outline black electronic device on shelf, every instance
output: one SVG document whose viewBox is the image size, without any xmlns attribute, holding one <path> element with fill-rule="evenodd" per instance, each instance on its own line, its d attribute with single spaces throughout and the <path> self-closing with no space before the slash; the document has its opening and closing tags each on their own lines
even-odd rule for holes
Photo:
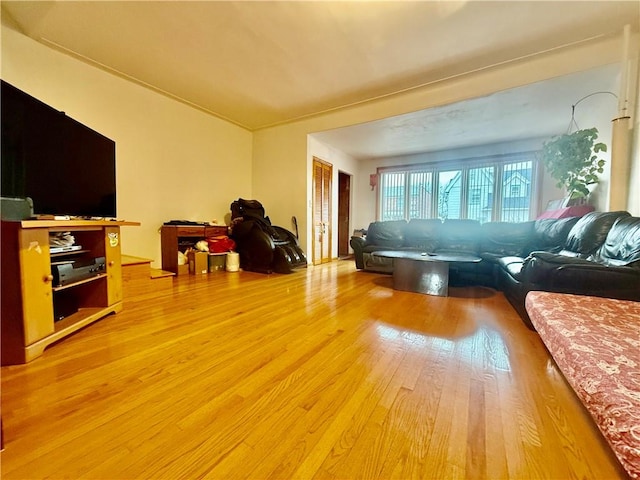
<svg viewBox="0 0 640 480">
<path fill-rule="evenodd" d="M 116 217 L 116 179 L 115 142 L 110 139 L 4 81 L 1 81 L 1 180 L 0 193 L 2 197 L 17 198 L 31 198 L 33 202 L 33 214 L 40 215 L 95 217 Z"/>
<path fill-rule="evenodd" d="M 63 287 L 98 275 L 106 272 L 105 257 L 97 257 L 98 258 L 72 260 L 56 262 L 52 262 L 51 267 L 53 278 L 53 287 Z"/>
</svg>

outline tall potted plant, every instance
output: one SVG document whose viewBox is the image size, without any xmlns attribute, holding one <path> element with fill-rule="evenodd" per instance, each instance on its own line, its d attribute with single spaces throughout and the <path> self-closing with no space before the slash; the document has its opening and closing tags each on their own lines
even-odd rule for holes
<svg viewBox="0 0 640 480">
<path fill-rule="evenodd" d="M 598 174 L 603 173 L 605 160 L 599 157 L 599 153 L 608 151 L 606 144 L 597 141 L 599 131 L 595 128 L 576 130 L 575 132 L 553 137 L 543 144 L 542 157 L 545 167 L 549 173 L 557 182 L 556 187 L 565 188 L 569 201 L 577 203 L 585 203 L 590 191 L 588 187 L 599 182 Z"/>
</svg>

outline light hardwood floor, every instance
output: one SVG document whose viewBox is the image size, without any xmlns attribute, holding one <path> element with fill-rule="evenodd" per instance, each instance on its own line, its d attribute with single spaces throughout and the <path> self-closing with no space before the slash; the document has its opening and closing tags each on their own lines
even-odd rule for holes
<svg viewBox="0 0 640 480">
<path fill-rule="evenodd" d="M 288 275 L 264 275 L 245 272 L 179 277 L 169 294 L 126 302 L 124 311 L 96 323 L 46 350 L 44 356 L 26 366 L 2 367 L 2 414 L 6 444 L 2 459 L 2 478 L 190 479 L 195 478 L 243 479 L 460 478 L 624 478 L 621 468 L 549 356 L 536 333 L 527 329 L 501 293 L 485 288 L 455 288 L 448 299 L 392 290 L 390 276 L 355 271 L 353 261 L 337 261 Z"/>
</svg>

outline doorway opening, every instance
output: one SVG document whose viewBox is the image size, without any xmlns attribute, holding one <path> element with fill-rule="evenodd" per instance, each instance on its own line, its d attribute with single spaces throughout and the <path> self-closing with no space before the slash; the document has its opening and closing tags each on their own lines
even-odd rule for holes
<svg viewBox="0 0 640 480">
<path fill-rule="evenodd" d="M 350 201 L 351 175 L 340 171 L 338 173 L 338 222 L 337 226 L 338 230 L 338 258 L 344 258 L 349 256 L 350 224 Z"/>
</svg>

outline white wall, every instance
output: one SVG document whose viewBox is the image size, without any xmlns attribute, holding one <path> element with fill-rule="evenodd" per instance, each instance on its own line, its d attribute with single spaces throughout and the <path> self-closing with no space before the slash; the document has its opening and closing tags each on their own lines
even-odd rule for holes
<svg viewBox="0 0 640 480">
<path fill-rule="evenodd" d="M 633 143 L 630 177 L 630 187 L 628 205 L 628 209 L 631 214 L 635 216 L 640 216 L 640 134 L 640 120 L 636 117 L 632 143 Z"/>
<path fill-rule="evenodd" d="M 617 99 L 608 94 L 597 94 L 585 99 L 575 106 L 575 118 L 579 128 L 589 128 L 594 127 L 598 129 L 598 137 L 597 142 L 604 142 L 607 146 L 607 151 L 599 153 L 599 157 L 605 160 L 604 172 L 599 175 L 599 182 L 592 191 L 590 198 L 590 203 L 595 206 L 597 211 L 609 211 L 609 195 L 611 171 L 612 129 L 613 129 L 612 120 L 617 117 Z M 619 87 L 619 78 L 613 90 L 616 94 Z"/>
<path fill-rule="evenodd" d="M 38 43 L 2 24 L 2 79 L 116 141 L 117 213 L 119 218 L 143 223 L 140 227 L 126 227 L 122 229 L 123 253 L 153 259 L 157 268 L 161 263 L 159 227 L 167 220 L 182 219 L 223 222 L 233 200 L 239 197 L 251 197 L 252 167 L 252 134 L 248 131 L 70 57 Z"/>
<path fill-rule="evenodd" d="M 635 61 L 632 63 L 633 67 L 631 70 L 636 80 L 635 85 L 635 94 L 632 89 L 631 101 L 634 106 L 630 111 L 633 131 L 631 133 L 632 138 L 630 178 L 629 189 L 628 210 L 632 215 L 640 217 L 640 115 L 637 114 L 640 112 L 640 56 L 636 56 Z"/>
</svg>

